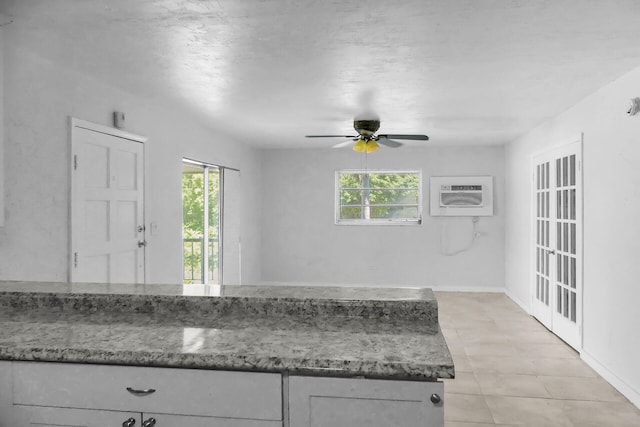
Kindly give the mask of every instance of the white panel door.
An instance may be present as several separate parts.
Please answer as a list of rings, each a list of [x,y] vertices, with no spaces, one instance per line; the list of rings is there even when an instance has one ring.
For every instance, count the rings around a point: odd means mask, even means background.
[[[546,152],[535,157],[533,163],[534,173],[533,232],[534,236],[533,285],[533,315],[563,340],[576,349],[581,348],[582,297],[582,193],[581,150],[582,142],[578,141]]]
[[[144,256],[145,246],[144,219],[143,142],[73,125],[72,138],[73,152],[72,167],[71,282],[131,283],[144,283]]]

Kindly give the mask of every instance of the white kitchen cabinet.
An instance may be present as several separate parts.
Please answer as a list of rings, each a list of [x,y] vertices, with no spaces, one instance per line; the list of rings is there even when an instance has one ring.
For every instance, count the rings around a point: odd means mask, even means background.
[[[142,427],[145,420],[155,419],[154,427],[283,427],[334,427],[338,426],[361,427],[444,427],[443,384],[438,382],[405,381],[299,376],[283,376],[279,374],[244,372],[40,362],[16,362],[0,361],[0,427],[111,427],[126,426],[125,421],[131,418],[136,422],[131,427]],[[285,387],[288,411],[283,412],[283,383]],[[151,393],[131,393],[127,387],[134,391]]]
[[[437,382],[425,382],[317,377],[292,376],[289,379],[289,427],[333,427],[338,426],[361,427],[415,427],[419,426],[430,427],[444,427],[443,399],[444,395],[443,383]]]
[[[282,383],[280,374],[164,368],[29,362],[13,362],[12,375],[13,388],[12,399],[14,411],[23,421],[20,425],[51,425],[92,427],[121,426],[130,416],[135,419],[135,427],[142,426],[145,419],[154,418],[156,427],[174,426],[203,427],[271,427],[282,426]]]

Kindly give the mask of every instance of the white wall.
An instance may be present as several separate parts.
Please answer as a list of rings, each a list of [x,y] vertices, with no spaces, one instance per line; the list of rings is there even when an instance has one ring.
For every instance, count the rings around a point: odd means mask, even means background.
[[[0,27],[0,227],[4,226],[4,147],[4,63],[3,59],[4,55],[4,31],[2,27]],[[2,16],[0,13],[0,19]]]
[[[259,193],[256,183],[260,176],[259,153],[198,123],[183,113],[161,105],[157,100],[145,100],[95,80],[89,76],[78,75],[63,64],[50,62],[37,53],[20,48],[20,40],[5,32],[5,77],[6,139],[5,143],[6,171],[6,226],[0,229],[0,279],[66,281],[68,277],[70,143],[68,129],[68,116],[110,126],[112,112],[116,110],[126,112],[128,131],[148,137],[148,192],[146,196],[146,221],[158,223],[158,233],[148,236],[147,258],[149,269],[147,282],[178,283],[182,282],[181,203],[181,157],[186,157],[242,169],[243,241],[244,278],[255,282],[259,277],[259,232],[253,216],[246,213],[255,211]]]
[[[262,269],[264,282],[399,286],[423,286],[454,289],[504,289],[503,185],[504,161],[503,146],[473,148],[462,147],[450,148],[384,149],[369,156],[368,168],[395,169],[422,169],[423,175],[424,222],[419,226],[347,226],[334,224],[335,170],[363,168],[362,156],[348,149],[273,150],[265,152],[262,179]],[[481,217],[478,226],[483,235],[470,250],[455,256],[441,255],[441,231],[445,226],[447,250],[463,247],[471,237],[471,219],[430,217],[428,211],[428,177],[440,175],[495,175],[495,217]]]
[[[640,322],[640,288],[638,280],[640,276],[640,223],[639,219],[640,205],[640,116],[630,117],[626,114],[629,99],[640,95],[640,67],[603,88],[551,121],[544,124],[506,147],[506,183],[505,190],[506,210],[505,279],[508,293],[525,307],[529,307],[531,302],[529,261],[531,246],[529,239],[530,203],[530,164],[532,154],[555,145],[571,142],[580,132],[584,132],[583,159],[584,183],[584,290],[583,358],[640,407],[640,336],[638,329]]]

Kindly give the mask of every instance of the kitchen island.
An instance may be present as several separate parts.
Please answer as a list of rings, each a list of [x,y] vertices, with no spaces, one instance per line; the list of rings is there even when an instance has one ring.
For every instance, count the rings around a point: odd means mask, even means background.
[[[2,409],[16,414],[25,425],[35,425],[44,417],[54,417],[59,425],[79,425],[77,417],[131,413],[130,418],[142,425],[151,417],[163,425],[223,425],[272,426],[323,426],[346,421],[352,425],[415,425],[416,419],[434,426],[443,424],[443,390],[438,378],[454,378],[453,362],[437,322],[437,303],[431,289],[268,286],[130,285],[0,282],[0,358],[4,374],[12,379],[14,390],[0,393]],[[109,384],[93,392],[100,399],[88,397],[86,387],[96,387],[101,381]],[[109,404],[110,392],[133,389]],[[162,390],[173,384],[182,384],[180,391],[163,394]],[[190,422],[170,420],[166,416],[189,416]],[[51,399],[58,388],[68,390],[58,399]],[[201,395],[211,396],[211,404],[198,403]],[[142,397],[134,391],[159,390]],[[278,397],[269,403],[265,396]],[[67,381],[75,384],[71,393]],[[264,402],[253,408],[256,399]]]

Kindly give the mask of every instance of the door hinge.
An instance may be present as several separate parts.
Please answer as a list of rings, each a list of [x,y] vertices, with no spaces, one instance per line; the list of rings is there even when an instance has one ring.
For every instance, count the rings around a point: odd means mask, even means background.
[[[74,268],[77,268],[78,266],[78,252],[74,252]]]
[[[77,155],[74,155],[73,158],[73,166],[74,170],[77,170],[78,164],[78,159]]]

